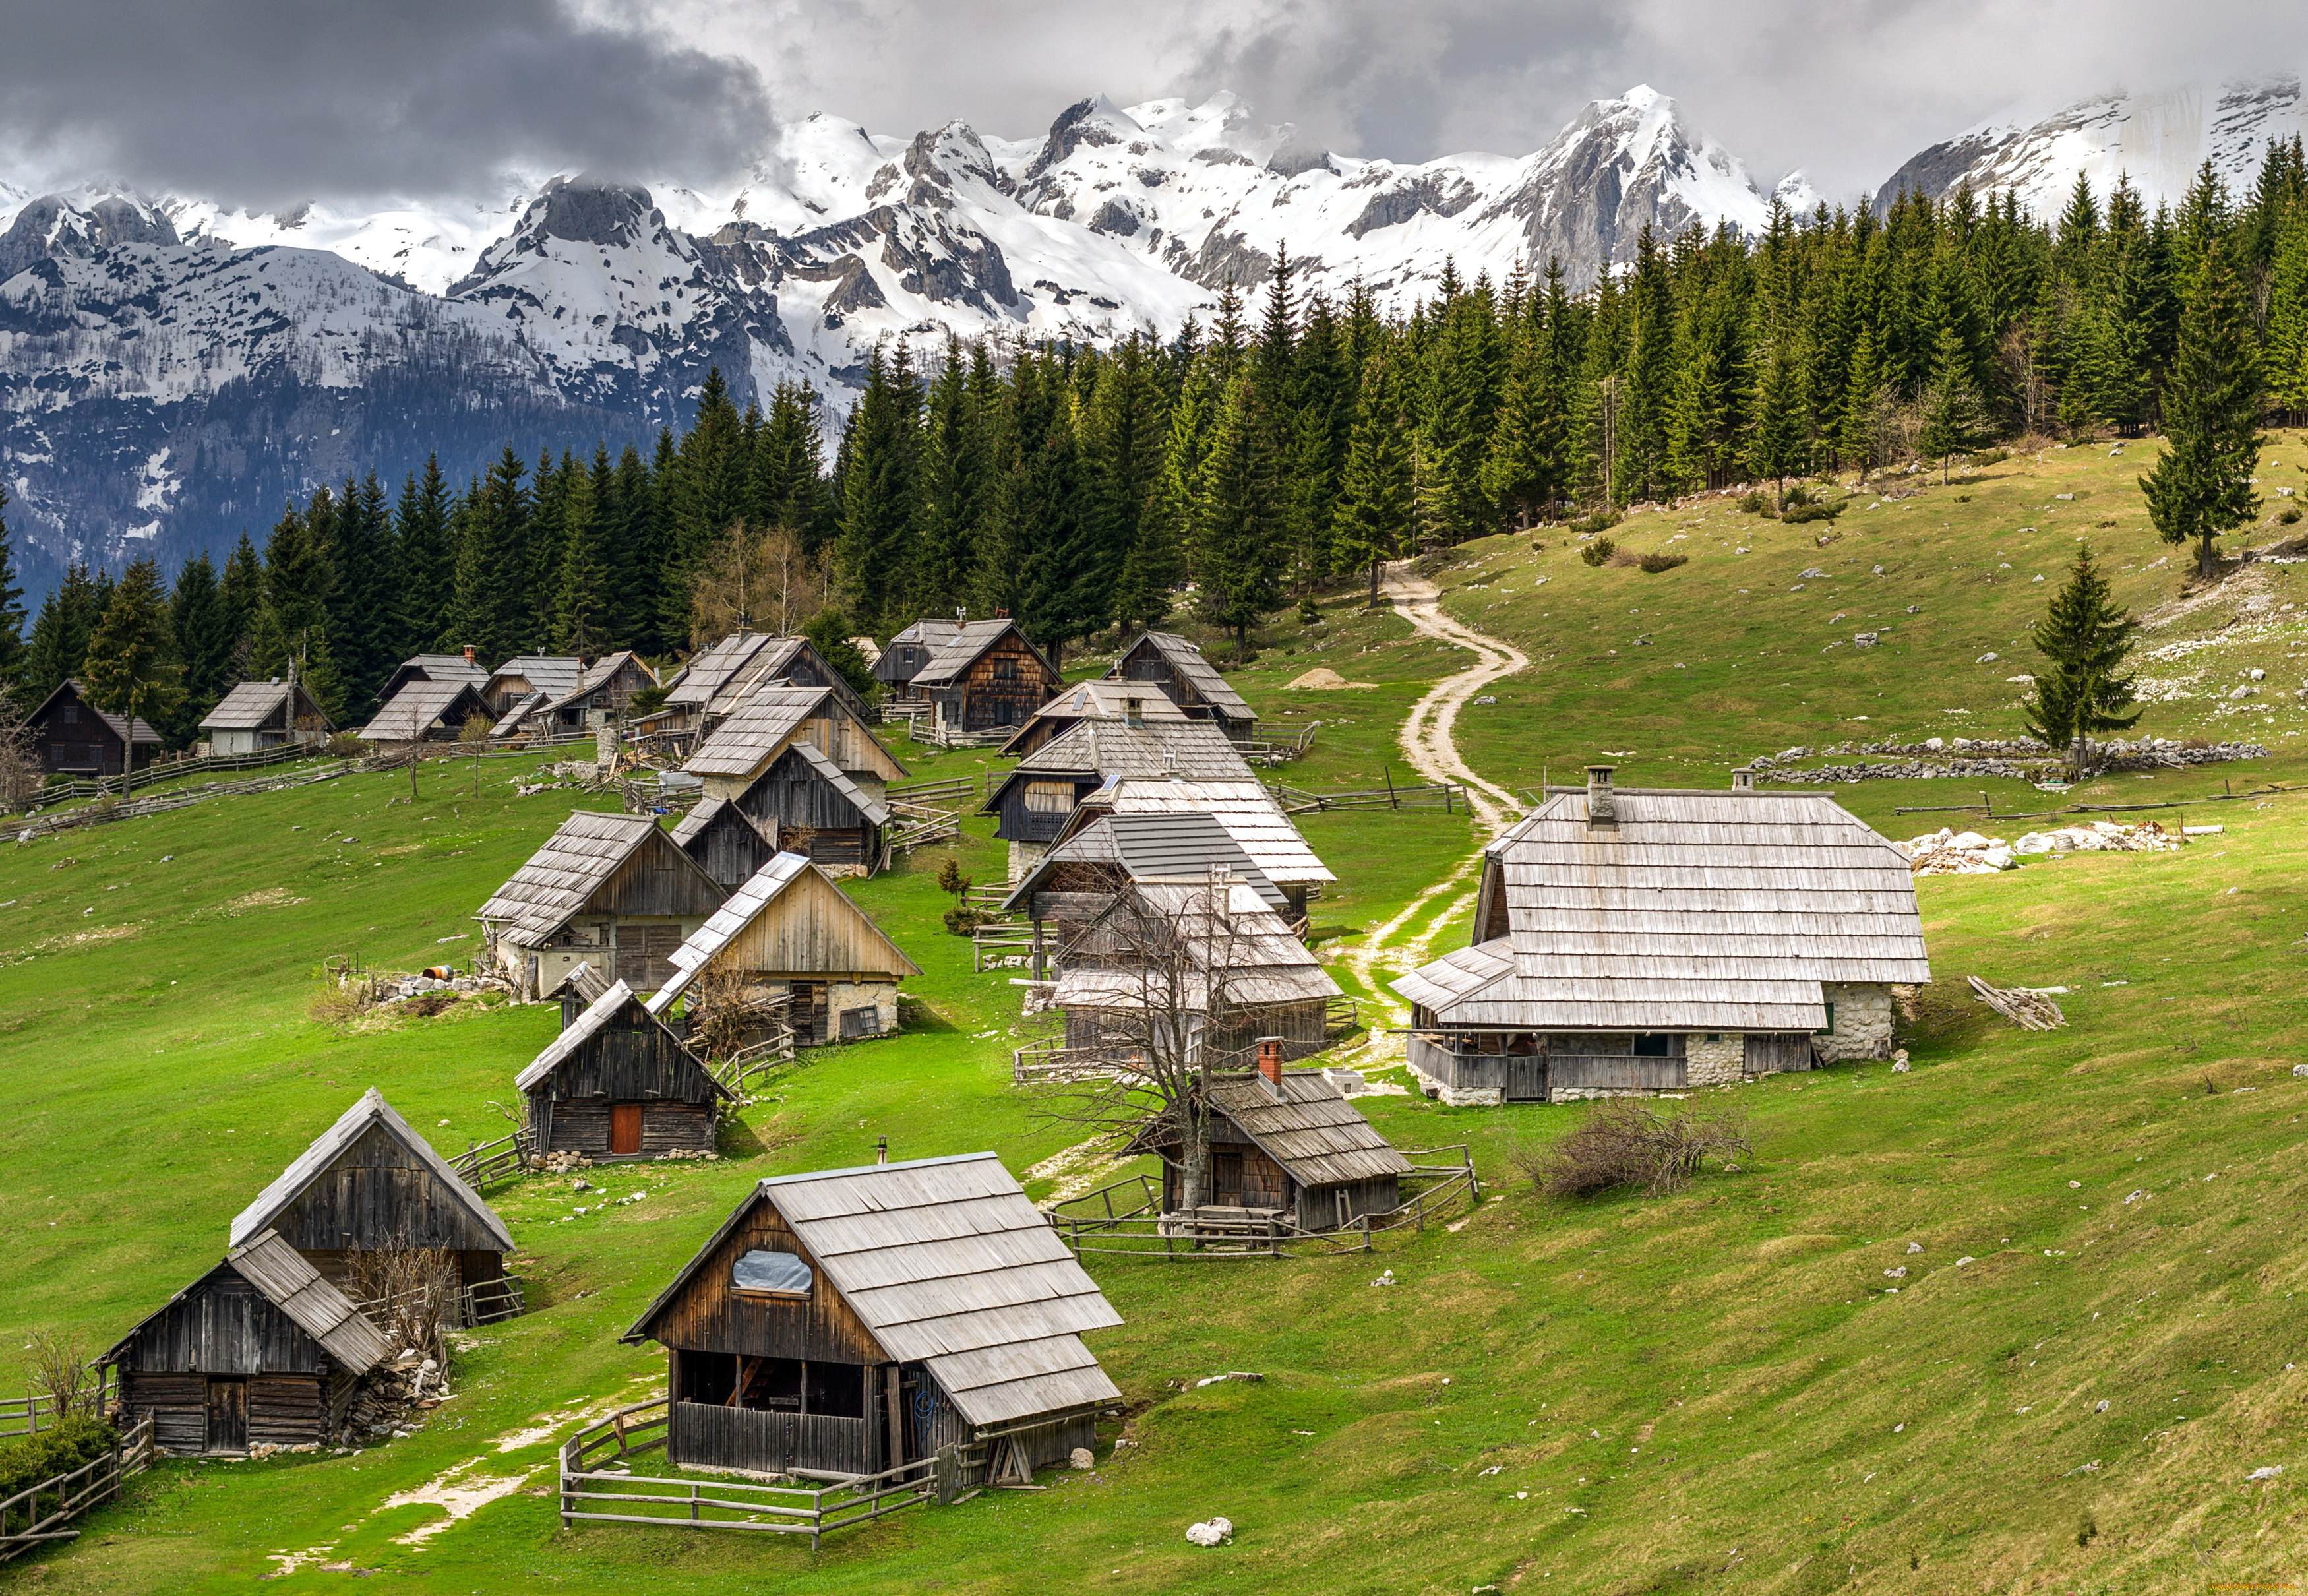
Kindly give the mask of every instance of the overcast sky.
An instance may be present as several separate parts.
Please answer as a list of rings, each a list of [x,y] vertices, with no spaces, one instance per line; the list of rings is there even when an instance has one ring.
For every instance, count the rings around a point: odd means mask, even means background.
[[[2308,8],[2226,0],[152,0],[18,1],[0,49],[0,179],[24,185],[97,174],[264,209],[307,199],[439,198],[488,191],[504,176],[573,168],[710,185],[741,170],[771,122],[822,109],[901,136],[956,116],[1005,137],[1038,134],[1073,99],[1102,90],[1118,102],[1233,89],[1269,120],[1297,122],[1308,141],[1351,154],[1417,160],[1472,149],[1519,155],[1540,145],[1588,100],[1643,82],[1678,98],[1691,121],[1742,157],[1764,183],[1797,166],[1838,198],[1875,185],[1909,154],[2019,100],[2040,111],[2120,83],[2140,88],[2296,69],[2308,56]]]

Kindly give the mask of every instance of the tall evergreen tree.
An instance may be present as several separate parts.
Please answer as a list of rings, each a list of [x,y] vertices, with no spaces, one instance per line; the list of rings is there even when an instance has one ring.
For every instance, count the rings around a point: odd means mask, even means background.
[[[1279,606],[1287,549],[1274,535],[1283,505],[1272,432],[1253,380],[1244,375],[1227,382],[1193,504],[1190,526],[1190,565],[1201,589],[1200,608],[1204,620],[1235,634],[1237,659],[1248,656],[1250,630]]]
[[[333,497],[322,491],[314,496],[320,513],[289,505],[270,536],[265,550],[263,590],[254,625],[250,675],[263,678],[286,677],[291,668],[332,721],[344,720],[343,685],[329,631],[331,600],[337,578],[326,542],[314,529],[333,519]]]
[[[331,556],[336,577],[331,592],[329,637],[342,679],[347,719],[364,722],[376,708],[375,694],[400,660],[401,624],[396,611],[404,591],[400,556],[381,480],[373,471],[361,482],[348,480],[338,498]]]
[[[905,344],[889,358],[877,347],[869,357],[866,385],[850,417],[844,441],[837,554],[849,608],[858,625],[883,636],[909,622],[909,545],[917,513],[917,440],[919,396]]]
[[[2218,571],[2217,539],[2254,517],[2261,503],[2252,483],[2265,439],[2258,431],[2261,400],[2261,369],[2242,286],[2224,247],[2206,249],[2190,288],[2179,330],[2177,357],[2164,401],[2166,448],[2149,475],[2140,479],[2153,524],[2165,543],[2180,546],[2194,541],[2199,574],[2208,578]]]
[[[492,668],[543,643],[534,631],[533,610],[524,582],[530,562],[531,499],[523,483],[527,464],[509,444],[461,505],[453,612],[454,638],[443,640],[452,647],[471,644],[485,665]]]
[[[446,646],[456,593],[456,552],[450,540],[451,492],[435,454],[428,454],[423,472],[409,475],[399,501],[392,534],[398,553],[399,593],[392,609],[394,624],[388,670],[411,654]]]
[[[184,693],[171,722],[155,721],[172,746],[182,747],[195,738],[199,722],[231,688],[233,651],[237,641],[213,564],[204,550],[181,566],[168,600],[168,620],[178,661],[182,664]]]
[[[969,380],[969,363],[958,341],[950,339],[942,367],[928,393],[919,452],[921,504],[914,568],[907,586],[912,597],[909,608],[923,614],[943,616],[966,604],[971,593],[991,512],[995,477],[991,418],[984,414]]]
[[[553,614],[553,644],[561,652],[592,660],[611,650],[615,623],[608,591],[610,570],[607,539],[596,497],[596,471],[607,478],[606,456],[599,457],[595,470],[572,467],[560,497],[560,564],[555,578]]]
[[[1141,517],[1139,541],[1127,552],[1116,596],[1117,617],[1124,626],[1144,629],[1158,625],[1169,615],[1171,592],[1186,578],[1186,544],[1223,384],[1215,358],[1202,358],[1193,360],[1168,418],[1160,459]]]
[[[1796,356],[1784,340],[1758,354],[1759,367],[1753,387],[1754,409],[1748,441],[1748,462],[1755,476],[1773,479],[1781,505],[1785,505],[1785,478],[1804,469],[1806,440],[1802,407],[1803,386]]]
[[[91,574],[83,562],[73,561],[60,583],[46,597],[33,625],[24,672],[25,708],[34,706],[64,681],[82,672],[90,636],[103,613],[110,584]]]
[[[255,625],[263,600],[264,568],[249,535],[244,531],[238,537],[218,584],[225,629],[231,640],[229,660],[225,677],[227,689],[246,673],[254,656]]]
[[[2111,585],[2095,563],[2088,543],[2080,548],[2067,581],[2050,601],[2045,617],[2031,625],[2034,644],[2050,663],[2036,673],[2034,691],[2023,707],[2028,732],[2055,749],[2068,750],[2076,738],[2131,727],[2143,712],[2123,712],[2135,703],[2132,678],[2121,673],[2138,626],[2114,600]]]
[[[1984,405],[1971,376],[1969,356],[1959,330],[1951,324],[1942,328],[1932,379],[1926,394],[1918,445],[1925,457],[1941,462],[1943,484],[1948,479],[1951,456],[1978,448],[1987,436]]]
[[[1413,487],[1399,384],[1388,354],[1382,349],[1374,350],[1362,375],[1356,412],[1332,540],[1339,559],[1367,570],[1370,604],[1377,603],[1382,565],[1405,552],[1413,531]]]
[[[90,701],[99,708],[155,726],[169,718],[183,696],[183,666],[177,658],[170,626],[167,593],[155,562],[147,556],[132,562],[115,588],[103,615],[90,636],[83,672]]]

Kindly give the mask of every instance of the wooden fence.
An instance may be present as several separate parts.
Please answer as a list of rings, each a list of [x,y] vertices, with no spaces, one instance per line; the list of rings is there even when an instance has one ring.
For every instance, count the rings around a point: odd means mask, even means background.
[[[452,1169],[477,1192],[523,1171],[531,1160],[535,1145],[529,1131],[524,1127],[497,1140],[483,1143],[469,1143],[467,1151],[449,1160]]]
[[[0,1438],[33,1435],[54,1428],[59,1420],[58,1404],[53,1396],[37,1393],[19,1399],[0,1401]],[[90,1411],[100,1412],[108,1409],[117,1398],[116,1368],[108,1364],[98,1370],[98,1385],[92,1393],[86,1393],[77,1401]]]
[[[154,1455],[153,1420],[149,1412],[107,1453],[77,1469],[44,1480],[0,1501],[0,1563],[48,1544],[77,1538],[80,1531],[62,1527],[116,1495],[123,1481],[150,1468]]]
[[[336,779],[354,767],[339,762],[322,771],[232,783],[216,783],[89,806],[56,814],[32,814],[20,825],[11,821],[9,827],[22,838],[43,836],[74,828],[164,813],[220,797],[288,789]]]
[[[125,777],[116,776],[49,782],[30,795],[0,804],[0,814],[82,799],[119,796],[123,791],[217,771],[238,771],[327,757],[317,746],[299,744],[288,744],[246,755],[188,757],[153,763]]]
[[[818,1487],[774,1486],[719,1478],[688,1479],[633,1474],[623,1469],[599,1466],[664,1449],[671,1408],[667,1398],[625,1407],[573,1436],[560,1449],[559,1511],[564,1528],[581,1521],[809,1535],[814,1551],[826,1534],[934,1499],[952,1500],[948,1480],[958,1477],[954,1450],[870,1475],[851,1477]],[[615,1511],[596,1511],[599,1504],[618,1504]]]
[[[1438,810],[1455,814],[1467,806],[1462,789],[1448,783],[1413,787],[1397,787],[1390,783],[1382,789],[1322,794],[1277,784],[1270,789],[1279,807],[1287,815],[1331,810],[1391,809],[1396,810]]]
[[[981,796],[980,783],[976,777],[960,777],[889,787],[884,797],[893,807],[910,804],[939,808],[958,807]]]
[[[1259,1210],[1202,1208],[1166,1212],[1158,1183],[1142,1173],[1057,1204],[1048,1211],[1048,1221],[1078,1258],[1089,1254],[1163,1258],[1167,1261],[1327,1255],[1374,1250],[1376,1238],[1391,1231],[1424,1229],[1446,1216],[1462,1197],[1468,1210],[1480,1203],[1481,1187],[1466,1143],[1405,1151],[1413,1166],[1403,1178],[1402,1202],[1389,1213],[1360,1215],[1349,1224],[1324,1229],[1302,1229],[1289,1214]],[[1419,1163],[1418,1159],[1457,1153],[1457,1162]]]

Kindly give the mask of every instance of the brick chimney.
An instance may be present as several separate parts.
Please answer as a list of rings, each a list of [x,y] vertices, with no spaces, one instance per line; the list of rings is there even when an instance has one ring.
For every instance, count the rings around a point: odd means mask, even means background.
[[[1753,778],[1753,771],[1750,768],[1740,768],[1732,772],[1732,787],[1735,791],[1754,791]]]
[[[475,645],[469,643],[462,645],[463,656],[468,665],[477,667],[477,650]]]
[[[1257,1040],[1257,1070],[1274,1097],[1279,1100],[1282,1095],[1283,1041],[1279,1036],[1266,1036]]]
[[[1587,824],[1589,831],[1616,831],[1618,827],[1613,785],[1614,767],[1609,765],[1590,765],[1587,767],[1588,783]]]

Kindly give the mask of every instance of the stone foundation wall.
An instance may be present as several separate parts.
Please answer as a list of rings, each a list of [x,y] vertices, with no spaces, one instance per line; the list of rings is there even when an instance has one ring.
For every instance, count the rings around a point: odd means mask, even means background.
[[[830,982],[825,989],[830,1040],[840,1039],[840,1017],[845,1011],[874,1006],[879,1010],[880,1034],[891,1034],[899,1030],[898,987],[891,983],[882,982],[871,983]]]
[[[1723,1032],[1720,1040],[1708,1041],[1706,1033],[1692,1033],[1686,1036],[1687,1082],[1692,1088],[1738,1084],[1744,1077],[1744,1038],[1739,1033]]]
[[[1051,843],[1012,841],[1009,842],[1009,867],[1008,880],[1013,884],[1019,882],[1037,866],[1048,852]]]
[[[1823,984],[1822,996],[1835,1008],[1835,1027],[1830,1035],[1814,1039],[1818,1052],[1826,1062],[1834,1063],[1862,1059],[1887,1059],[1891,1056],[1893,1013],[1890,988],[1884,986]]]

